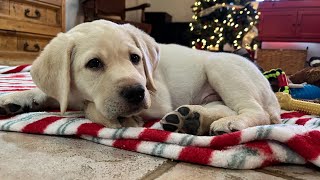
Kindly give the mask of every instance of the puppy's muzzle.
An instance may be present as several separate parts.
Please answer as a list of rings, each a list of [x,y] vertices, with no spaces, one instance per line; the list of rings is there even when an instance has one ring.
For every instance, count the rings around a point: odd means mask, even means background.
[[[135,85],[124,87],[120,93],[121,97],[123,97],[126,101],[127,102],[131,104],[138,104],[140,103],[144,100],[145,96],[145,90],[143,86],[139,84],[137,85]]]

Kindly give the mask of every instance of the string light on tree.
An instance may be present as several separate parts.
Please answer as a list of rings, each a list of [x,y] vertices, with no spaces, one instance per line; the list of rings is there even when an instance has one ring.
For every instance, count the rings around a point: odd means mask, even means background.
[[[218,50],[223,50],[223,46],[226,44],[230,44],[232,46],[236,49],[243,47],[254,49],[253,47],[254,45],[259,46],[255,43],[245,42],[243,46],[243,38],[247,33],[251,33],[251,29],[256,25],[260,17],[260,13],[255,10],[251,4],[252,0],[195,0],[192,10],[194,14],[192,17],[194,20],[194,22],[189,24],[190,31],[192,32],[194,38],[191,42],[192,46],[199,49],[205,49],[217,51]],[[248,38],[245,39],[248,41]]]

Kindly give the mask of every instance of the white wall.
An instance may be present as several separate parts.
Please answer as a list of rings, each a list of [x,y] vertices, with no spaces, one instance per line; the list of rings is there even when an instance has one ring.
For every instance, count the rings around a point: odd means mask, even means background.
[[[65,12],[66,18],[66,31],[67,31],[76,25],[81,23],[82,21],[83,23],[83,14],[81,4],[81,0],[66,0],[65,3],[66,3],[65,8],[66,6],[66,14]]]
[[[139,11],[130,11],[126,13],[126,20],[131,21],[136,21],[136,22],[138,21],[139,23],[141,16],[141,12]],[[126,7],[132,7],[137,5],[138,4],[138,0],[126,0]]]

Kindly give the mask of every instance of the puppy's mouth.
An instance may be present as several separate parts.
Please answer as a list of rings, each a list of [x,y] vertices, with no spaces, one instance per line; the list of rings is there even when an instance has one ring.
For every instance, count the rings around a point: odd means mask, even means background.
[[[121,123],[123,123],[125,121],[126,117],[120,116],[116,118],[118,119],[117,120]]]
[[[146,103],[141,103],[139,104],[133,105],[131,104],[127,105],[127,106],[126,110],[119,115],[119,117],[127,117],[138,114],[139,113],[144,109],[149,108],[146,105]]]

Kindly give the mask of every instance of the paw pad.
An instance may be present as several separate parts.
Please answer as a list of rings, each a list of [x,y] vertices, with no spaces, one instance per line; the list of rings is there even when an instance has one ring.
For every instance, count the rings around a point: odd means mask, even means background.
[[[191,113],[191,115],[185,119],[184,124],[182,129],[187,133],[190,134],[196,135],[200,126],[200,120],[199,122],[200,114],[196,112],[193,113]]]
[[[193,111],[188,107],[183,106],[172,112],[166,115],[161,121],[164,130],[170,131],[173,132],[181,132],[195,135],[199,133],[198,132],[200,127],[200,119],[201,115],[197,112]]]
[[[169,114],[169,115],[165,117],[165,119],[167,122],[175,124],[179,124],[180,122],[178,115],[174,114]]]
[[[178,110],[179,113],[183,116],[185,116],[189,114],[190,110],[188,107],[180,107]]]
[[[0,107],[0,116],[14,115],[17,114],[25,112],[29,112],[30,111],[30,107],[28,106],[23,106],[13,103],[9,103],[7,104],[6,104]]]
[[[179,128],[177,126],[169,124],[164,124],[162,125],[164,130],[173,132],[177,130]]]
[[[14,113],[21,109],[21,106],[16,104],[11,103],[7,105],[10,112]]]
[[[4,115],[2,116],[7,115],[7,110],[6,112],[5,108],[0,107],[0,115]]]

